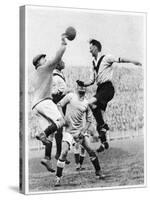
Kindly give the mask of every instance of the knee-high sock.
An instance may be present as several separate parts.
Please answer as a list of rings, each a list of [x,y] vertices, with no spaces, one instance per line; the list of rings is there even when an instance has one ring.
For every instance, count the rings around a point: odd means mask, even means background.
[[[95,109],[92,109],[93,114],[97,123],[97,130],[99,134],[100,138],[100,140],[102,136],[103,137],[102,140],[105,140],[106,142],[105,138],[105,134],[102,133],[101,130],[105,124],[103,117],[102,112],[99,106]]]
[[[47,127],[44,131],[44,133],[45,133],[47,137],[51,134],[55,132],[57,129],[57,128],[56,124],[52,122],[52,124]]]
[[[59,157],[61,152],[62,144],[62,132],[63,130],[61,129],[63,128],[59,129],[55,135],[56,145],[56,153],[57,157]]]
[[[62,177],[63,168],[65,167],[65,161],[60,159],[57,161],[57,167],[56,176],[58,177]]]
[[[52,147],[52,142],[50,141],[49,143],[45,145],[45,158],[50,159],[51,159],[51,155]]]
[[[97,157],[93,157],[92,159],[91,157],[91,161],[96,171],[97,171],[101,170],[98,158]]]
[[[97,123],[97,125],[101,126],[105,123],[103,117],[102,112],[99,106],[97,107],[95,108],[97,109],[92,109],[93,114]]]
[[[107,140],[106,136],[106,132],[104,131],[100,131],[100,136],[99,137],[102,143],[106,142]]]
[[[78,164],[79,164],[80,158],[80,157],[79,153],[75,153],[74,155],[75,159],[75,163]]]
[[[80,165],[82,165],[84,160],[84,156],[79,155],[81,156],[80,157],[79,161]]]
[[[86,150],[90,157],[90,159],[96,171],[97,171],[101,170],[100,166],[99,161],[94,151],[87,145],[85,140],[83,140],[82,144],[85,149]]]

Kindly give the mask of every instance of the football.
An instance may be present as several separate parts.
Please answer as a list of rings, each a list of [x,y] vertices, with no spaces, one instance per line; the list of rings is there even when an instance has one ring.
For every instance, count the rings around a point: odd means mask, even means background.
[[[71,41],[75,39],[76,35],[76,31],[75,28],[70,26],[70,27],[67,28],[65,32],[65,33],[67,37],[67,39]]]

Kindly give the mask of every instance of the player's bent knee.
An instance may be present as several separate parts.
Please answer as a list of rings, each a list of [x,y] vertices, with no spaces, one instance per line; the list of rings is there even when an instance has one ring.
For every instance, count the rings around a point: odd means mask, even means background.
[[[66,142],[62,142],[62,149],[60,157],[60,159],[66,159],[69,149],[69,144]]]
[[[88,152],[91,160],[96,157],[96,156],[95,152],[91,150],[92,151]]]
[[[60,156],[59,159],[64,160],[66,159],[67,155],[68,152],[66,151],[62,151]]]
[[[90,160],[92,161],[96,159],[97,158],[95,154],[95,156],[93,155],[94,156],[90,156]]]
[[[68,151],[70,146],[69,147],[69,143],[65,141],[63,141],[62,144],[62,151],[64,151],[64,152]]]

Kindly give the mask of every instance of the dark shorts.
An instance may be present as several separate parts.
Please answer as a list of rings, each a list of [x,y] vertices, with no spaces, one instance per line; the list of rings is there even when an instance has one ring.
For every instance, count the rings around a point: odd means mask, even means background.
[[[115,92],[114,87],[111,81],[108,81],[104,83],[98,85],[96,92],[97,93],[93,96],[96,97],[97,101],[96,103],[97,107],[101,108],[100,109],[105,111],[107,106],[107,104],[113,97]]]

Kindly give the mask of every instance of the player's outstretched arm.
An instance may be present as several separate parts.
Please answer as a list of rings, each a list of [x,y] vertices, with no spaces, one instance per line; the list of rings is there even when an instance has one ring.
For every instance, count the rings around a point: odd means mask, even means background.
[[[84,127],[83,129],[82,127],[81,133],[84,135],[88,130],[92,123],[90,122],[86,122],[85,126]]]
[[[131,63],[138,66],[142,66],[143,65],[139,62],[135,60],[125,58],[121,57],[119,59],[119,63]]]
[[[62,57],[65,52],[67,43],[66,42],[66,36],[67,35],[63,34],[61,36],[61,45],[59,49],[57,51],[55,56],[51,60],[47,61],[45,65],[47,66],[45,67],[48,67],[52,69],[54,69],[55,68],[57,63],[59,63]]]

